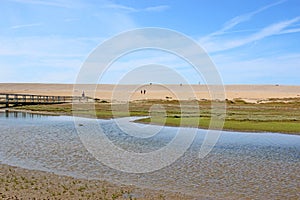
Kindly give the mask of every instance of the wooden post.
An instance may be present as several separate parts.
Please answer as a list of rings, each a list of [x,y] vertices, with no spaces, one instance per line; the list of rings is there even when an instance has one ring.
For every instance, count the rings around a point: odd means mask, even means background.
[[[9,94],[6,94],[6,107],[9,107]]]
[[[18,103],[18,95],[14,95],[14,105],[17,105]]]

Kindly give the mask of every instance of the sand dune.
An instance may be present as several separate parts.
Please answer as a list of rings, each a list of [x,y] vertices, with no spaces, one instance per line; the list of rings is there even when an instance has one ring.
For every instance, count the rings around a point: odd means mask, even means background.
[[[2,83],[0,86],[0,93],[34,94],[47,95],[62,95],[67,96],[75,94],[76,95],[81,95],[83,90],[87,96],[108,100],[130,100],[153,99],[212,99],[211,93],[206,85],[155,85],[157,84],[149,85],[98,85],[95,89],[95,85],[79,85],[75,86],[72,84],[43,84],[21,83]],[[225,98],[230,99],[240,98],[248,101],[255,102],[259,100],[265,100],[269,98],[293,98],[300,97],[300,86],[267,85],[225,85]],[[141,94],[141,90],[146,90],[146,94]]]

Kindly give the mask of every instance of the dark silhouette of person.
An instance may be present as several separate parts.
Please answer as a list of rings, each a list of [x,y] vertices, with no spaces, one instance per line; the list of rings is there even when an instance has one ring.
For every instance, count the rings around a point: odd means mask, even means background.
[[[146,94],[146,90],[144,89],[143,93],[144,91],[144,94]]]
[[[141,94],[143,94],[143,90],[141,90]]]
[[[85,98],[85,94],[83,90],[82,94],[82,98]]]

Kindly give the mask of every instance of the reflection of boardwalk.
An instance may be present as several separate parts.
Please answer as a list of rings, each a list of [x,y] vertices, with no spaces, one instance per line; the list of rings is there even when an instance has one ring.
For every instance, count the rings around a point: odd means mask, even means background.
[[[0,104],[4,104],[6,107],[20,105],[27,105],[46,104],[54,104],[67,103],[71,103],[75,101],[79,101],[87,99],[87,97],[84,98],[80,96],[55,96],[41,95],[21,94],[14,94],[0,93]]]

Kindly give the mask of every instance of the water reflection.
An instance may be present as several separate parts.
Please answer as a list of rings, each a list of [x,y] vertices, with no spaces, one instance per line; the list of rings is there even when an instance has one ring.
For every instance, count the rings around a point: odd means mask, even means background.
[[[47,118],[48,116],[49,115],[41,114],[27,112],[23,112],[13,111],[5,110],[4,112],[0,112],[0,117],[13,118],[25,118],[23,119],[27,118],[32,119]]]

